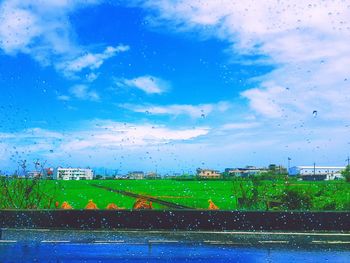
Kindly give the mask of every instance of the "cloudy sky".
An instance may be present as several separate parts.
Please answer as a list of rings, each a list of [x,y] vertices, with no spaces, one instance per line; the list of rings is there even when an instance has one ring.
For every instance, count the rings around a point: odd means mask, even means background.
[[[248,0],[186,1],[154,0],[150,1],[44,0],[5,0],[0,2],[0,171],[16,169],[20,160],[27,160],[28,166],[38,159],[50,166],[104,167],[125,172],[131,170],[156,170],[162,172],[189,172],[200,166],[221,169],[249,165],[263,166],[272,163],[287,165],[287,157],[291,158],[292,165],[309,165],[315,162],[321,165],[344,165],[350,149],[350,2],[342,0],[326,1],[267,1]]]

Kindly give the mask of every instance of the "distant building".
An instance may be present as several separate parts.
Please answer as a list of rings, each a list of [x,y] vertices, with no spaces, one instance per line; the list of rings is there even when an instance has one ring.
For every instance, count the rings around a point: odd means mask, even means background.
[[[107,180],[113,180],[117,177],[114,175],[106,175],[102,177],[104,178],[102,179]]]
[[[267,172],[267,169],[263,168],[258,168],[254,166],[247,166],[244,168],[227,168],[225,169],[225,173],[232,176],[242,176],[242,177],[259,174],[259,173],[263,173]]]
[[[301,180],[312,181],[333,180],[342,179],[341,171],[345,169],[345,167],[331,166],[294,166],[289,169],[288,174],[291,176],[299,176],[303,179]]]
[[[230,176],[241,176],[242,174],[241,175],[241,170],[238,168],[226,168],[225,171],[226,174]]]
[[[198,168],[197,171],[197,176],[200,178],[208,178],[206,179],[212,178],[212,179],[216,178],[216,179],[221,177],[221,175],[219,171],[210,169],[202,169]]]
[[[54,169],[52,168],[46,168],[39,171],[31,171],[26,173],[26,177],[28,178],[35,179],[33,178],[44,179],[53,179],[54,175]]]
[[[48,168],[44,169],[44,176],[42,176],[46,179],[53,179],[54,177],[54,168]]]
[[[143,171],[132,171],[134,172],[129,172],[127,176],[129,179],[133,179],[137,180],[144,179],[145,177],[145,175]]]
[[[93,178],[93,171],[92,169],[76,168],[58,168],[56,174],[56,179],[59,180],[92,180]]]
[[[26,175],[27,178],[32,178],[30,179],[38,178],[42,178],[43,174],[41,172],[37,171],[29,171],[31,172],[27,172]]]
[[[154,172],[149,172],[151,173],[147,173],[146,178],[149,179],[159,179],[162,177],[160,175]]]

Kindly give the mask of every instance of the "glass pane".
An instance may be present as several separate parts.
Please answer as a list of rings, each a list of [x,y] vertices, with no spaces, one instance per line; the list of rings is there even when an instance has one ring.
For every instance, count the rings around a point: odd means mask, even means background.
[[[235,1],[231,0],[201,1],[141,0],[121,1],[88,0],[34,1],[2,0],[0,4],[0,227],[5,229],[0,239],[28,239],[19,229],[49,229],[142,230],[149,245],[154,237],[149,230],[186,231],[191,244],[205,241],[206,236],[192,240],[192,231],[244,231],[248,233],[281,231],[285,233],[325,231],[336,235],[326,240],[312,236],[306,239],[259,236],[248,241],[254,246],[265,243],[308,245],[349,244],[350,178],[350,58],[350,2],[345,0],[323,1]],[[210,242],[241,242],[231,239],[213,238]],[[126,236],[123,240],[143,242],[143,238]],[[16,251],[17,246],[0,247],[0,251]],[[70,232],[70,240],[82,233]],[[83,238],[97,241],[97,235]],[[39,235],[37,241],[48,241]],[[182,238],[172,236],[177,243]],[[289,257],[276,253],[276,257]]]

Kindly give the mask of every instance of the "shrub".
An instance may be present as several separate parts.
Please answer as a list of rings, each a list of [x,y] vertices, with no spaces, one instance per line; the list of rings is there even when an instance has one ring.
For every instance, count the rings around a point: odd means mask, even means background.
[[[282,202],[284,207],[290,210],[299,210],[303,209],[308,210],[310,209],[312,204],[312,200],[311,196],[295,189],[291,189],[287,188],[284,192],[280,198]]]
[[[344,169],[341,173],[344,178],[345,178],[346,182],[350,182],[350,165],[348,165],[345,170]]]
[[[335,201],[331,201],[329,202],[324,204],[323,209],[324,210],[336,210],[336,203]]]

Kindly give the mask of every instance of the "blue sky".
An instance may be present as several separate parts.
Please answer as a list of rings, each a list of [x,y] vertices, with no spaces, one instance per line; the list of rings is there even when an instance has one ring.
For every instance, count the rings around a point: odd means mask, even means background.
[[[350,68],[350,7],[343,1],[313,1],[309,3],[268,1],[190,1],[120,1],[114,2],[93,0],[87,1],[11,1],[0,1],[0,170],[16,169],[19,161],[26,159],[29,165],[38,159],[50,166],[104,167],[125,172],[131,170],[156,170],[162,172],[189,172],[200,166],[221,169],[251,164],[261,166],[276,163],[286,165],[288,156],[292,158],[292,165],[321,164],[343,165],[349,152]]]

